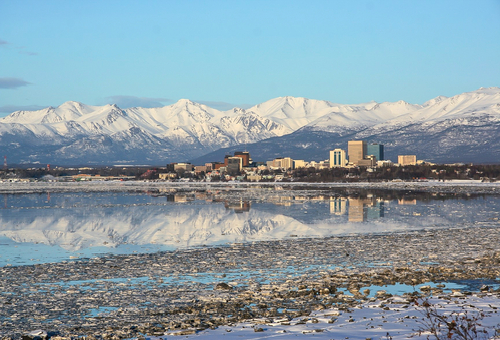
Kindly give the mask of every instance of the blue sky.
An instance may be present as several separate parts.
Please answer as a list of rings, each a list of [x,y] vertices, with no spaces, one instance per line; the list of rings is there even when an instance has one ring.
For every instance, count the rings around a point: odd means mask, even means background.
[[[325,100],[345,104],[404,100],[413,103],[422,103],[439,95],[451,96],[483,87],[500,86],[500,0],[454,1],[296,1],[260,0],[250,1],[92,1],[48,1],[0,0],[0,117],[13,111],[59,105],[70,99],[91,105],[116,103],[123,108],[134,106],[167,106],[184,97],[223,110],[234,106],[247,107],[280,96],[294,96]]]

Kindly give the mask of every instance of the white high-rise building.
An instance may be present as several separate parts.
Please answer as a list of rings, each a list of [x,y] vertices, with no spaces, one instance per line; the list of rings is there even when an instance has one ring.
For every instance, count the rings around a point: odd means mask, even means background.
[[[330,168],[335,167],[345,167],[347,164],[346,154],[345,150],[339,149],[335,149],[331,151],[330,152],[330,159],[329,164],[330,162]]]

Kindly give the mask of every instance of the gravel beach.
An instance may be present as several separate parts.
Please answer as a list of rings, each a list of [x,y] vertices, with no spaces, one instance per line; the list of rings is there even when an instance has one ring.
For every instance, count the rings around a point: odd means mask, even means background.
[[[484,227],[392,234],[347,236],[321,239],[292,239],[165,252],[115,256],[49,264],[0,268],[0,318],[0,336],[16,338],[40,328],[52,336],[109,338],[124,339],[142,335],[159,336],[169,332],[184,330],[189,333],[261,317],[288,318],[307,316],[313,311],[332,307],[344,309],[379,299],[386,299],[391,296],[380,288],[377,293],[372,286],[382,287],[386,285],[404,284],[414,288],[413,296],[442,294],[448,282],[469,280],[492,281],[500,277],[500,229]],[[429,282],[444,283],[444,287],[420,288],[416,286]]]

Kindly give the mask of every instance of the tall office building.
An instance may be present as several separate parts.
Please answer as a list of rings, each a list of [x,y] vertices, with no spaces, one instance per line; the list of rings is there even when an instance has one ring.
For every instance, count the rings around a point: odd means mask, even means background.
[[[241,170],[242,169],[242,165],[243,159],[240,157],[228,157],[227,160],[228,158],[227,172],[232,175],[238,174]]]
[[[362,160],[364,159],[367,153],[367,145],[366,141],[362,141],[360,140],[358,141],[348,141],[348,159],[350,163],[357,164]]]
[[[367,147],[367,155],[372,155],[376,157],[376,161],[384,160],[384,145],[378,144],[368,144]]]
[[[340,149],[335,149],[331,151],[330,152],[330,168],[335,167],[345,167],[347,164],[346,153],[344,150]]]
[[[238,157],[242,158],[242,166],[245,167],[249,166],[250,162],[250,156],[249,152],[245,152],[237,151],[234,153],[234,157]]]

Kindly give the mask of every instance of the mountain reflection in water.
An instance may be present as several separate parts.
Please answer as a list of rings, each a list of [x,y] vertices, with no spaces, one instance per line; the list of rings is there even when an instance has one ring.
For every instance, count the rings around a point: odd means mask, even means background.
[[[56,193],[4,195],[4,204],[0,212],[0,265],[5,262],[13,248],[26,244],[34,244],[58,247],[69,253],[80,253],[99,248],[99,251],[144,251],[144,246],[156,250],[251,241],[274,240],[290,237],[323,237],[356,233],[376,233],[480,225],[488,225],[499,218],[500,204],[499,197],[491,195],[439,194],[392,191],[367,191],[359,190],[340,190],[319,193],[303,191],[298,194],[285,191],[240,191],[208,190],[201,192],[179,192],[161,191],[138,193]]]

